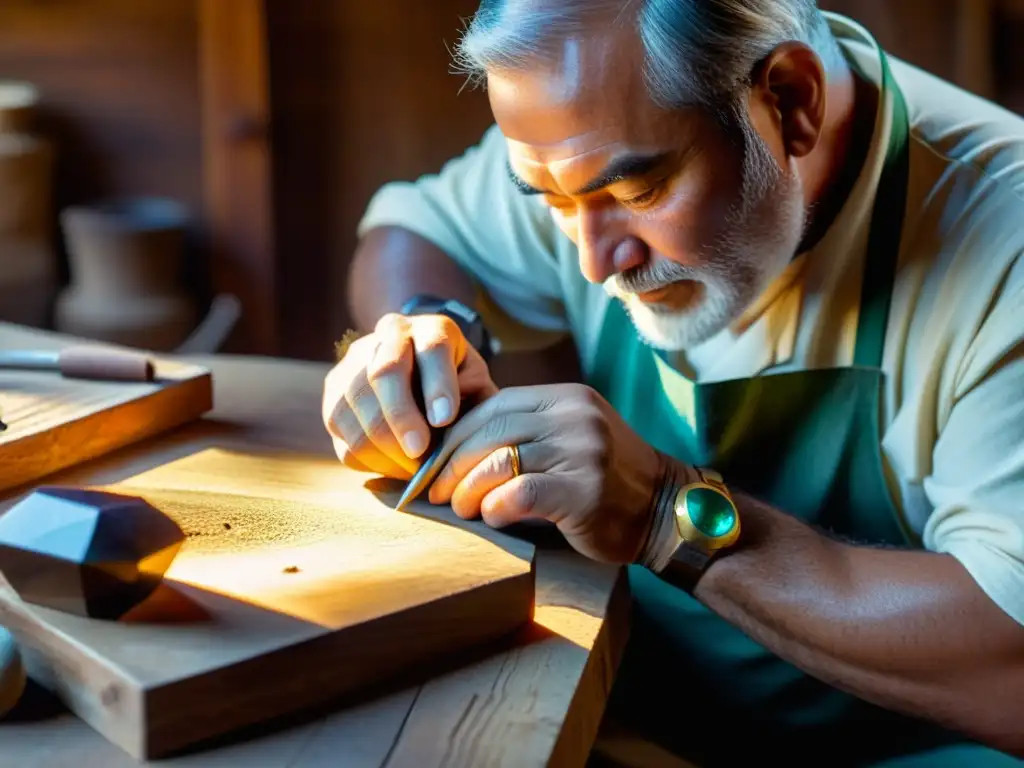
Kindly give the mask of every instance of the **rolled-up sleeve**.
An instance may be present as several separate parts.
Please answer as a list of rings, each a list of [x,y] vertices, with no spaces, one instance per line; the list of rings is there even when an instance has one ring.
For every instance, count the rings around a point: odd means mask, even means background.
[[[438,173],[424,176],[413,182],[396,182],[384,186],[373,196],[357,230],[360,236],[377,227],[396,226],[412,231],[438,246],[468,273],[496,307],[520,326],[516,333],[533,329],[537,345],[558,337],[569,329],[560,282],[555,239],[560,236],[543,201],[522,195],[508,178],[506,141],[496,125],[489,128],[480,142],[447,163]]]
[[[933,470],[923,486],[934,509],[923,532],[925,548],[955,556],[989,597],[1016,621],[1024,625],[1024,285],[999,301],[982,326],[960,368],[954,399],[933,451]]]

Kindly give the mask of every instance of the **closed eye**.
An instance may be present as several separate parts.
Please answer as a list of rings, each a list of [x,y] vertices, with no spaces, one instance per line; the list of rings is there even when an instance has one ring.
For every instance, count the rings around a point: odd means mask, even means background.
[[[641,208],[654,202],[658,195],[659,190],[656,188],[652,188],[645,192],[627,199],[620,201],[625,205],[631,207],[636,207]]]

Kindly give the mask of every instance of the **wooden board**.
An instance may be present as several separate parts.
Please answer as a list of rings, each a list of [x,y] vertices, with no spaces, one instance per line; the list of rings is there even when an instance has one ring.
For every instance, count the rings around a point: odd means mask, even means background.
[[[467,649],[510,634],[533,619],[535,573],[533,546],[509,537],[480,536],[465,528],[393,510],[365,486],[367,478],[338,465],[335,471],[310,475],[302,462],[288,457],[256,456],[209,449],[106,488],[142,496],[174,518],[189,535],[158,593],[119,622],[91,620],[23,603],[6,584],[0,585],[0,620],[20,641],[31,675],[58,694],[72,711],[117,745],[138,758],[156,758],[214,736],[314,705],[437,661],[461,657]],[[329,501],[310,502],[312,484],[330,483]],[[294,501],[288,500],[287,486],[295,487]]]
[[[0,416],[8,427],[0,434],[0,491],[17,488],[60,470],[82,463],[196,419],[213,407],[213,386],[211,372],[200,366],[156,359],[156,381],[149,383],[97,382],[63,378],[57,373],[0,369]]]

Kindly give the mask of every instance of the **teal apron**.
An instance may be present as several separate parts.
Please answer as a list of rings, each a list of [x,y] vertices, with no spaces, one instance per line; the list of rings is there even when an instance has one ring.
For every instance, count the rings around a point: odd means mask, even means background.
[[[882,54],[883,84],[894,97],[893,129],[873,213],[852,367],[794,372],[706,384],[691,382],[639,339],[621,303],[610,301],[588,380],[649,443],[691,465],[714,468],[731,484],[811,524],[857,541],[901,547],[921,546],[906,528],[890,496],[881,461],[882,355],[906,203],[909,160],[909,125],[906,105]],[[643,736],[702,766],[746,764],[738,757],[752,748],[760,757],[784,757],[788,762],[827,766],[877,764],[897,759],[900,765],[1014,765],[1018,762],[943,730],[877,708],[814,679],[771,653],[687,595],[642,567],[631,567],[628,575],[635,603],[631,636],[612,698],[609,714]]]

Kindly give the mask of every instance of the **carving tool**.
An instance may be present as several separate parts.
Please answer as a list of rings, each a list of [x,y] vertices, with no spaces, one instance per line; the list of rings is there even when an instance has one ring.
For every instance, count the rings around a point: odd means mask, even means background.
[[[140,352],[96,345],[78,345],[55,351],[33,350],[0,350],[0,369],[44,370],[58,372],[64,377],[105,381],[148,382],[154,379],[154,364],[150,357]]]
[[[436,430],[431,431],[437,435],[429,447],[422,463],[407,485],[395,507],[396,511],[402,511],[410,501],[416,498],[430,486],[441,470],[453,451],[451,447],[446,448],[444,438],[447,434],[448,429]]]
[[[430,486],[451,453],[451,449],[444,450],[446,435],[449,429],[430,426],[429,444],[423,455],[422,463],[407,485],[395,507],[396,511],[401,511],[414,499]],[[414,360],[411,381],[412,395],[421,414],[427,414],[418,364]]]

